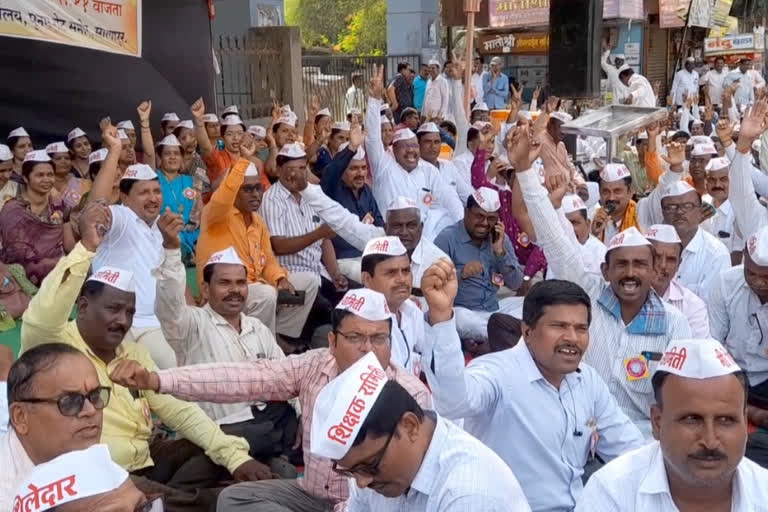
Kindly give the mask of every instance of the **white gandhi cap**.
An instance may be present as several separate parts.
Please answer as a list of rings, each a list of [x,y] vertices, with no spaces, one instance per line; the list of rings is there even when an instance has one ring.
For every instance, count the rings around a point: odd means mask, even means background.
[[[171,134],[162,139],[158,144],[158,146],[177,146],[177,147],[181,145],[178,139],[175,135]]]
[[[472,197],[481,209],[488,213],[496,213],[501,207],[499,195],[497,190],[486,187],[481,187],[472,193]]]
[[[164,113],[161,119],[161,122],[179,122],[180,120],[179,116],[175,113]]]
[[[417,133],[439,133],[439,129],[435,123],[433,122],[428,122],[423,124],[418,128]]]
[[[231,246],[223,250],[213,253],[205,264],[204,268],[210,265],[222,263],[223,264],[229,264],[240,265],[244,266],[244,264],[233,247]]]
[[[23,127],[19,127],[9,132],[8,137],[8,138],[15,137],[29,137],[29,135]]]
[[[135,293],[135,282],[133,272],[115,267],[107,266],[102,266],[89,277],[86,281],[93,282],[99,282],[129,293]]]
[[[285,144],[278,153],[278,156],[286,157],[292,159],[297,159],[306,157],[306,154],[303,148],[297,143],[291,143],[289,144]]]
[[[2,162],[10,160],[14,157],[10,149],[7,145],[1,144],[0,145],[0,162]]]
[[[101,162],[105,160],[108,154],[108,150],[106,148],[102,148],[98,150],[93,152],[89,156],[89,165],[94,163]]]
[[[577,195],[573,194],[569,194],[564,197],[562,203],[563,210],[565,214],[569,214],[575,212],[583,210],[586,211],[587,207],[583,200]]]
[[[125,120],[120,122],[115,126],[119,129],[130,130],[135,130],[133,123],[129,120]]]
[[[392,236],[385,236],[371,239],[367,242],[362,255],[363,257],[374,254],[393,256],[400,256],[406,254],[407,250],[398,237]]]
[[[77,127],[72,130],[69,133],[67,137],[67,142],[71,142],[74,139],[79,137],[86,136],[86,134],[81,128]]]
[[[630,227],[614,236],[609,242],[606,249],[610,251],[610,250],[623,247],[628,247],[651,246],[650,242],[642,235],[638,229],[634,227]]]
[[[348,311],[360,317],[370,321],[379,321],[391,319],[391,312],[388,306],[385,296],[379,292],[366,288],[348,290],[335,309]]]
[[[408,128],[401,128],[395,132],[393,139],[393,144],[400,141],[416,138],[416,135]]]
[[[616,182],[632,176],[626,165],[620,163],[607,163],[600,175],[601,180],[605,182]]]
[[[48,154],[65,153],[69,153],[69,149],[64,142],[55,142],[48,145],[45,150]],[[2,160],[1,156],[0,160]]]
[[[388,212],[399,210],[412,209],[419,209],[418,205],[413,199],[403,196],[399,196],[390,202],[388,206],[387,211]]]
[[[695,192],[695,189],[685,181],[677,181],[664,188],[661,198],[675,197],[683,195],[690,192]]]
[[[671,340],[667,346],[663,355],[658,364],[654,373],[662,371],[677,375],[682,377],[696,379],[705,379],[718,377],[734,373],[741,370],[732,357],[719,341],[710,338],[690,339]]]
[[[646,239],[664,243],[682,244],[676,230],[673,226],[666,224],[654,224],[646,230]]]
[[[760,266],[768,266],[768,226],[765,226],[749,237],[746,244],[749,257],[754,263]]]
[[[730,166],[730,160],[726,157],[718,157],[710,160],[705,168],[705,171],[710,172],[714,172],[724,170],[728,170]]]
[[[25,163],[30,161],[35,162],[50,162],[51,158],[45,150],[35,150],[27,153],[24,158]]]
[[[382,391],[388,379],[378,360],[373,352],[369,352],[354,364],[328,383],[318,394],[313,411],[311,433],[311,453],[317,456],[338,460],[344,457],[352,446],[357,435]]]
[[[365,150],[364,150],[362,145],[357,148],[357,149],[352,159],[355,160],[364,160],[365,158]],[[339,151],[341,151],[347,148],[348,148],[349,144],[350,143],[346,142],[339,147]]]
[[[145,164],[133,164],[127,168],[120,180],[131,179],[145,181],[156,179],[158,174],[149,166]]]
[[[266,130],[263,126],[257,125],[252,125],[247,129],[248,133],[249,133],[255,137],[262,138],[266,137]]]

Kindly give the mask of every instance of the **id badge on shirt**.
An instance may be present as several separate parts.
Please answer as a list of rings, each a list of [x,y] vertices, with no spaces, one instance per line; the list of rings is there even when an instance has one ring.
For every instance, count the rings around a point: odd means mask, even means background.
[[[626,376],[628,381],[634,381],[646,379],[650,376],[648,361],[643,355],[625,358],[623,364]]]

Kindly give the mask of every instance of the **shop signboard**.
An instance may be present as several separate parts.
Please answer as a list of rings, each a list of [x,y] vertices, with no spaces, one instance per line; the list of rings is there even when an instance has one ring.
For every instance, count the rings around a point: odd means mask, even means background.
[[[659,0],[659,24],[660,28],[673,28],[685,26],[685,21],[690,5],[690,0]]]
[[[549,37],[548,33],[494,33],[482,34],[479,38],[477,52],[484,55],[511,54],[510,55],[547,53],[549,49]]]
[[[610,19],[619,18],[624,19],[644,19],[644,10],[643,0],[605,0],[603,3],[603,19]]]
[[[761,51],[765,48],[763,38],[758,34],[748,33],[715,38],[706,38],[704,41],[704,51],[705,55],[711,55],[735,53],[741,53],[749,51]]]
[[[550,0],[489,0],[489,27],[511,27],[546,26],[549,21]]]

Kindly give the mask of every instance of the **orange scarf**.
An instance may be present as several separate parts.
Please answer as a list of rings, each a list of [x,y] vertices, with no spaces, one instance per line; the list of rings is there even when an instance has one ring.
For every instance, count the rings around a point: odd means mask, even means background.
[[[639,229],[639,225],[637,221],[637,216],[636,201],[630,200],[628,204],[620,226],[618,232],[621,232],[631,227],[635,227]],[[600,237],[600,240],[605,242],[604,238],[605,234],[605,230],[604,230]]]

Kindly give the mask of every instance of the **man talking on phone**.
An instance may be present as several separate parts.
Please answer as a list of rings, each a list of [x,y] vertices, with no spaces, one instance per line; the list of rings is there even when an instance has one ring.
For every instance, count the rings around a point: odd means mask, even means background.
[[[496,295],[502,284],[514,291],[523,283],[523,273],[516,257],[512,243],[504,231],[504,226],[499,219],[500,201],[498,191],[482,186],[467,198],[464,219],[442,231],[435,240],[435,245],[447,254],[456,266],[459,278],[458,293],[455,302],[455,309],[457,329],[461,339],[483,342],[488,339],[487,325],[491,314],[498,312],[509,314],[517,319],[521,317],[522,297],[510,297],[499,301]]]

